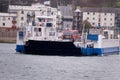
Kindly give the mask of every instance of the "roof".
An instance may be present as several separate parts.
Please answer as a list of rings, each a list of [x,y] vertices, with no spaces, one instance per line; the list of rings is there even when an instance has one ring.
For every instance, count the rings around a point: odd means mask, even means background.
[[[90,8],[87,7],[79,9],[83,12],[103,12],[110,13],[114,13],[118,12],[118,9],[116,8],[92,8],[88,7]]]
[[[10,16],[8,17],[12,16],[10,17],[17,16],[16,14],[12,13],[0,13],[0,16],[3,16],[1,17],[6,16],[4,17]]]
[[[65,16],[73,16],[73,11],[72,6],[68,5],[70,6],[58,6],[59,10],[60,10],[62,15]]]

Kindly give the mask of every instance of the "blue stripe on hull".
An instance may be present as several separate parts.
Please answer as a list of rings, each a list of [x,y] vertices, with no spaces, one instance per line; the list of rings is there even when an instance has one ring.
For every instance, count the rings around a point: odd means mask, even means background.
[[[98,55],[102,55],[102,49],[98,48],[82,48],[81,50],[83,51],[81,52],[83,56],[89,56]]]
[[[114,54],[115,53],[119,53],[120,49],[119,47],[111,47],[107,48],[83,48],[81,49],[82,53],[82,55],[87,56],[99,55],[100,57],[102,54],[106,55],[104,54],[108,55],[112,53]]]
[[[25,52],[25,48],[24,45],[16,45],[16,52],[24,53]]]

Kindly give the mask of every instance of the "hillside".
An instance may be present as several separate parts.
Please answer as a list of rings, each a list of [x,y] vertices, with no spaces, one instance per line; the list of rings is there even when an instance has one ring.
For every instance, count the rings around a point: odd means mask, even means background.
[[[56,4],[63,5],[71,4],[75,6],[88,7],[119,7],[118,4],[119,6],[120,2],[119,0],[51,0],[51,6],[55,7],[58,5]],[[0,0],[0,12],[7,12],[8,3],[9,4],[24,5],[31,5],[29,4],[34,3],[38,2],[43,3],[44,0],[4,0]],[[10,3],[8,2],[10,1]]]

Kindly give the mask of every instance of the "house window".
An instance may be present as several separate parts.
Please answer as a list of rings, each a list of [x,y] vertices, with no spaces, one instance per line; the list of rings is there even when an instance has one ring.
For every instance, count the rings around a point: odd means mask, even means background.
[[[95,25],[95,23],[91,23],[94,25]]]
[[[109,20],[112,21],[112,18]]]
[[[89,15],[89,11],[87,14]]]
[[[95,15],[95,12],[92,14]]]
[[[95,18],[92,19],[95,20]]]
[[[55,13],[52,12],[51,14],[53,15]]]
[[[21,14],[24,14],[24,11],[22,9]]]
[[[87,20],[89,20],[89,17],[87,17]]]
[[[112,26],[112,23],[109,24]]]
[[[107,13],[104,14],[107,15]]]
[[[24,20],[24,17],[21,17],[21,20]]]
[[[3,26],[5,26],[5,23],[3,23]]]
[[[103,19],[106,21],[106,18]]]
[[[7,19],[10,20],[10,17]]]

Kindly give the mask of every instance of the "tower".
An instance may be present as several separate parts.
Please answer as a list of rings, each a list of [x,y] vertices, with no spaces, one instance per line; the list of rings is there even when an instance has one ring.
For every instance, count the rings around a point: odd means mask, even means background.
[[[73,23],[73,28],[74,30],[78,30],[78,31],[82,32],[82,20],[83,14],[81,10],[80,11],[80,7],[77,7],[77,8],[74,12],[73,20],[74,18]]]

